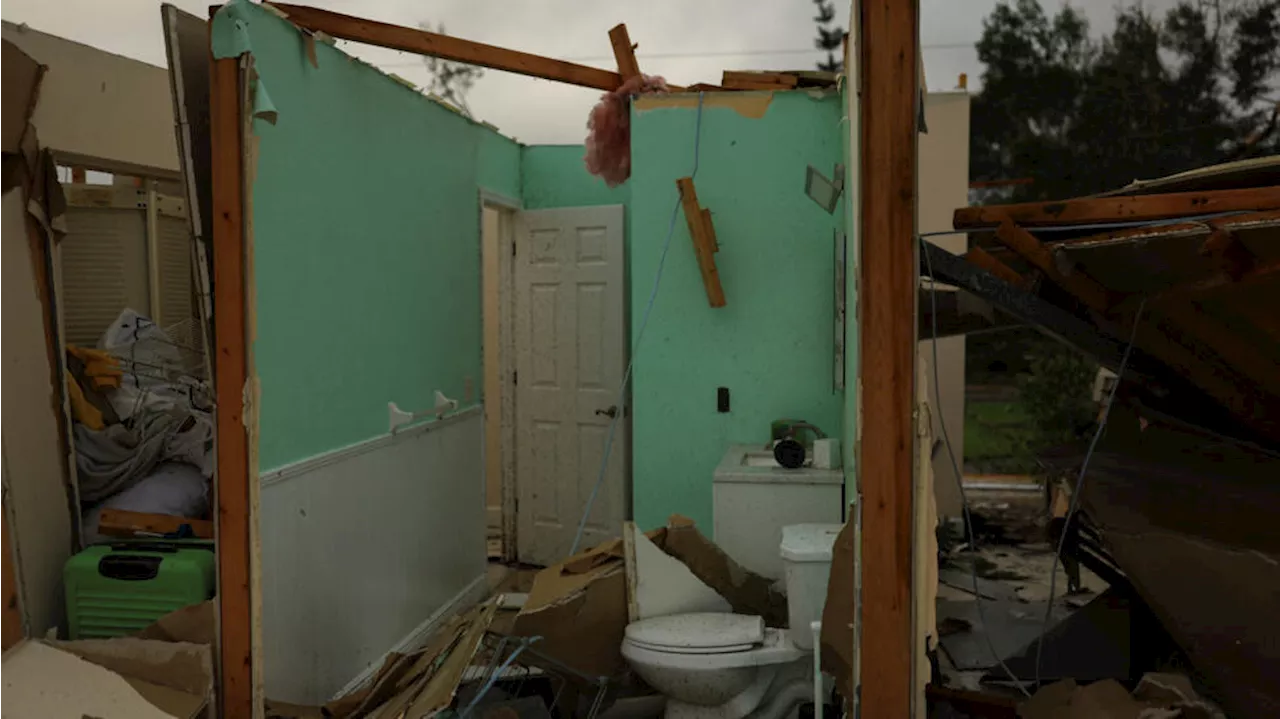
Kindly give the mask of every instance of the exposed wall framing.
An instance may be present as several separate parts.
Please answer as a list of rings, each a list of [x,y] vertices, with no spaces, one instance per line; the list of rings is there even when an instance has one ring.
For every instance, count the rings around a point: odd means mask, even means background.
[[[862,591],[859,646],[860,663],[861,713],[869,719],[910,717],[914,703],[913,582],[913,501],[915,376],[918,267],[915,238],[919,48],[918,1],[866,0],[860,4],[861,90],[861,260],[859,265],[860,415],[870,421],[860,423],[859,479],[862,526],[860,566]]]
[[[221,706],[226,719],[252,719],[261,709],[255,706],[253,635],[254,623],[252,577],[254,554],[251,538],[252,512],[249,487],[249,446],[245,410],[245,396],[248,376],[246,318],[246,257],[242,142],[246,119],[242,99],[245,80],[240,58],[214,59],[211,72],[211,118],[214,275],[218,290],[215,295],[216,353],[215,357],[216,427],[216,474],[215,491],[219,606]]]

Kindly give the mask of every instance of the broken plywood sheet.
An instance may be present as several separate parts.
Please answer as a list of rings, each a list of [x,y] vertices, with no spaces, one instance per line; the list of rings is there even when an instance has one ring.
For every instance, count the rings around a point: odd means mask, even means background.
[[[167,667],[146,656],[131,656],[119,648],[83,648],[80,642],[70,642],[57,646],[41,641],[27,641],[5,654],[3,663],[4,715],[7,719],[48,719],[52,717],[93,717],[97,719],[173,719],[199,716],[205,705],[207,697],[147,680],[164,679]],[[143,674],[123,675],[73,652],[72,647]],[[207,692],[212,674],[203,677]],[[212,664],[206,648],[205,661]]]
[[[628,522],[624,527],[624,539],[627,549],[627,570],[629,615],[630,621],[680,614],[703,612],[730,612],[732,607],[721,595],[697,577],[687,565],[664,552],[651,540],[636,530],[634,523]]]

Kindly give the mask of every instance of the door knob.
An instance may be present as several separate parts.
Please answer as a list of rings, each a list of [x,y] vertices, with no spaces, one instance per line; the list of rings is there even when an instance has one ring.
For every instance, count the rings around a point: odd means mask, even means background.
[[[618,413],[618,407],[615,405],[605,409],[597,409],[595,412],[596,415],[606,416],[612,419],[617,417]]]

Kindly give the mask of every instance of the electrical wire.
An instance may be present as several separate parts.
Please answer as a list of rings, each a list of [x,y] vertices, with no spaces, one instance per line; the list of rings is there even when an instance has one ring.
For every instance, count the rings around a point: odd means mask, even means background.
[[[579,522],[569,557],[575,555],[578,551],[589,515],[606,476],[606,472],[617,425],[624,411],[626,395],[633,369],[635,358],[638,354],[657,296],[668,251],[671,244],[682,203],[678,192],[671,214],[666,238],[660,254],[651,292],[640,322],[630,356],[619,390],[616,405],[620,410],[611,418],[599,474]],[[689,177],[696,178],[699,166],[700,144],[700,133],[703,110],[704,93],[699,93],[695,121],[693,151],[693,166]]]
[[[509,666],[527,649],[534,643],[544,638],[539,635],[521,639],[520,644],[494,672],[488,679],[472,700],[459,714],[460,719],[466,719],[472,711],[487,694],[493,686],[502,676]]]
[[[926,241],[921,234],[919,240],[930,277],[930,286],[932,350],[931,372],[935,391],[935,403],[945,449],[952,466],[954,478],[959,491],[969,547],[976,553],[977,548],[969,504],[964,487],[962,471],[953,453],[941,400],[942,395],[938,362],[937,290],[937,282],[934,278]],[[981,633],[993,657],[1023,695],[1029,698],[1030,694],[1000,656],[992,641],[984,613],[982,596],[978,586],[977,561],[976,554],[974,560],[969,563],[976,609],[983,629]]]
[[[1111,409],[1130,357],[1135,342],[1137,330],[1142,319],[1147,297],[1143,297],[1135,315],[1128,342],[1097,428],[1091,440],[1080,469],[1072,494],[1062,531],[1058,541],[1050,572],[1049,593],[1042,628],[1036,641],[1035,679],[1037,687],[1041,680],[1041,668],[1043,648],[1043,638],[1049,629],[1056,586],[1056,573],[1073,520],[1078,508],[1085,476],[1089,462],[1106,427]]]

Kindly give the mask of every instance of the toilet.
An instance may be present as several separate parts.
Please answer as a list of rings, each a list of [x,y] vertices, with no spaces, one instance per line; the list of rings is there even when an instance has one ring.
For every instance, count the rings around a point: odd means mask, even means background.
[[[767,628],[762,617],[727,613],[678,614],[641,620],[627,626],[621,652],[637,675],[667,698],[666,719],[782,719],[813,697],[813,658],[814,632],[810,623],[820,621],[825,600],[833,543],[842,526],[835,524],[804,524],[783,527],[780,551],[784,567],[790,629]]]

